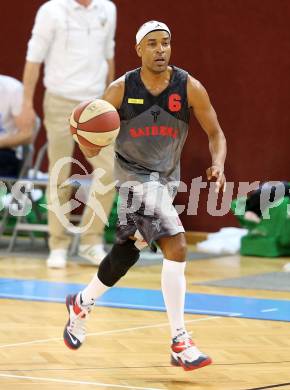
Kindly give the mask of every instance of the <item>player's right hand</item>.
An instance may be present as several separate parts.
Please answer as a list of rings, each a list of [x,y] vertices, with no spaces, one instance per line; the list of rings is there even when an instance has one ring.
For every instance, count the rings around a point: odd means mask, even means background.
[[[90,158],[97,156],[100,152],[102,148],[101,146],[96,146],[92,148],[83,147],[85,146],[79,144],[79,146],[81,150],[85,157]]]

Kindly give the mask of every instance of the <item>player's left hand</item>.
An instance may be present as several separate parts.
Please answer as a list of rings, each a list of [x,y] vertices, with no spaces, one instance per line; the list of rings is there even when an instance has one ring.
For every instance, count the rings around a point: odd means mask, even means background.
[[[224,173],[223,167],[218,167],[220,166],[213,165],[206,170],[207,178],[209,180],[213,179],[211,178],[216,178],[215,189],[215,193],[217,193],[222,189],[223,192],[227,191],[226,190],[226,179]]]

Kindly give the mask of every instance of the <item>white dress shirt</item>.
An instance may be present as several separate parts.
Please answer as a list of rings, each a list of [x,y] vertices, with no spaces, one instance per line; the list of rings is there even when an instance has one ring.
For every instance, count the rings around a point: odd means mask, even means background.
[[[21,82],[14,78],[4,75],[0,75],[0,138],[4,138],[11,135],[15,134],[19,131],[15,124],[14,118],[20,114],[22,108],[23,94],[23,86]],[[22,147],[21,146],[12,148],[11,149],[15,149],[17,158],[22,158]]]
[[[1,138],[12,135],[18,132],[18,130],[15,124],[14,118],[20,114],[22,107],[23,88],[22,83],[14,78],[8,76],[0,75],[0,136]]]
[[[101,96],[106,86],[106,79],[108,71],[108,65],[107,60],[114,58],[114,49],[115,43],[114,39],[116,26],[116,7],[110,0],[93,0],[88,7],[84,7],[74,0],[50,0],[43,4],[38,10],[32,32],[32,36],[28,44],[27,61],[45,64],[44,71],[44,84],[48,91],[55,94],[69,99],[81,101]]]

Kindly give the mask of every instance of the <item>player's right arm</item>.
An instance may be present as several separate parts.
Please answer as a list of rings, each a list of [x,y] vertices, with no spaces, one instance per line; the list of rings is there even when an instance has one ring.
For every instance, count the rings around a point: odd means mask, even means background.
[[[116,80],[111,83],[107,88],[102,98],[110,103],[118,110],[121,106],[123,100],[125,88],[125,76],[122,76]]]
[[[110,103],[118,110],[121,106],[123,100],[125,87],[125,77],[123,76],[118,79],[114,81],[109,85],[105,91],[103,97],[102,95],[102,99],[107,101]],[[98,147],[91,148],[87,148],[83,146],[79,145],[80,148],[84,155],[89,158],[96,157],[94,156],[98,155],[102,148]]]

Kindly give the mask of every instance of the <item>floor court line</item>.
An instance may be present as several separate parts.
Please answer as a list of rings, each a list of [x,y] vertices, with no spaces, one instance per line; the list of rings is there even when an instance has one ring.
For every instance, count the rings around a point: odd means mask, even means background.
[[[185,312],[191,314],[215,315],[220,316],[247,318],[276,321],[285,321],[290,322],[290,300],[284,299],[277,299],[259,298],[243,296],[232,296],[216,294],[198,293],[187,292],[185,299]],[[78,283],[69,283],[46,281],[42,281],[31,279],[0,278],[0,297],[5,298],[37,301],[64,302],[64,297],[69,294],[76,293],[86,286]],[[131,308],[136,310],[165,311],[163,296],[161,290],[123,287],[113,287],[104,293],[100,300],[96,300],[96,305],[101,305],[107,307],[119,307]],[[277,310],[268,310],[273,308]]]
[[[240,313],[228,311],[206,310],[204,310],[193,308],[191,314],[212,315],[218,315],[232,317],[236,317],[243,316],[243,313]],[[135,309],[136,305],[127,303],[123,304],[118,302],[118,304],[114,303],[115,302],[109,303],[107,303],[100,300],[96,302],[96,306],[103,306],[117,308],[115,307],[122,308]],[[160,311],[164,311],[164,307],[162,306],[157,306],[143,305],[139,304],[137,309],[143,310]]]
[[[1,374],[0,372],[0,378],[8,378],[15,379],[32,380],[46,382],[62,383],[67,384],[88,385],[94,386],[97,387],[118,388],[124,389],[143,390],[163,390],[159,388],[145,387],[144,387],[120,385],[104,383],[95,382],[87,381],[78,381],[62,379],[52,378],[39,377],[29,376],[25,376],[9,374]]]
[[[123,308],[140,310],[161,311],[165,311],[164,306],[160,306],[154,305],[154,306],[138,304],[139,305],[127,303],[114,302],[110,302],[99,300],[95,302],[95,306],[100,306],[116,308]],[[190,312],[189,310],[185,312],[191,314],[214,315],[219,315],[229,317],[236,317],[243,316],[243,313],[234,312],[230,311],[208,310],[204,310],[196,308],[191,308]],[[12,296],[9,294],[1,293],[1,298],[27,300],[35,301],[35,296],[29,295],[19,295],[15,294]],[[49,297],[40,296],[36,299],[45,302],[51,302],[51,298]],[[64,298],[54,298],[54,302],[63,303]],[[266,312],[265,310],[260,312]]]
[[[164,322],[166,323],[161,323],[150,325],[146,325],[142,326],[134,327],[119,329],[108,331],[92,333],[87,333],[87,337],[94,336],[101,336],[114,334],[119,333],[123,333],[132,331],[136,331],[144,329],[156,328],[165,326],[169,326],[168,322]],[[54,341],[61,341],[64,339],[60,337],[58,338],[53,338],[43,339],[28,341],[20,343],[8,344],[0,345],[0,349],[29,345],[33,344],[37,344],[46,343]],[[212,317],[207,317],[199,318],[191,320],[186,320],[185,323],[190,323],[194,322],[207,321],[217,319],[221,317],[215,316],[210,316]]]
[[[290,382],[286,383],[285,383],[273,385],[266,386],[253,388],[249,389],[245,389],[248,390],[262,390],[271,389],[283,387],[287,386],[287,388],[289,388]]]

